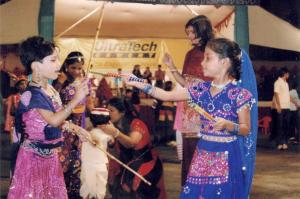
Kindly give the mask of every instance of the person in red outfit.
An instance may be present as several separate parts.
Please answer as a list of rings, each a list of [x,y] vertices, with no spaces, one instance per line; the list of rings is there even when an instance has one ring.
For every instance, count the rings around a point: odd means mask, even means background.
[[[27,82],[28,83],[26,78],[22,76],[16,82],[15,87],[16,93],[13,94],[8,97],[7,102],[6,118],[5,123],[5,131],[9,132],[10,133],[12,132],[14,124],[14,113],[16,109],[17,109],[21,94],[24,92],[27,86]]]
[[[11,159],[10,164],[11,172],[11,176],[12,178],[14,172],[18,151],[19,147],[19,143],[21,135],[17,134],[15,130],[15,124],[14,126],[15,116],[14,118],[22,93],[26,90],[28,83],[27,78],[23,76],[22,76],[17,79],[15,86],[16,92],[16,93],[9,96],[7,100],[6,120],[5,121],[5,131],[10,133],[10,140],[12,144],[11,147]]]
[[[162,88],[163,86],[163,85],[165,78],[165,71],[161,69],[161,65],[158,65],[158,68],[155,72],[155,81],[156,79],[155,85],[158,87]]]
[[[126,101],[120,98],[110,98],[107,109],[108,108],[111,120],[108,124],[99,125],[99,128],[105,133],[114,137],[115,139],[115,149],[119,159],[134,170],[151,182],[151,186],[147,185],[136,176],[135,176],[130,172],[119,165],[117,165],[112,159],[109,163],[109,175],[110,191],[112,195],[112,199],[167,199],[163,179],[163,166],[157,152],[153,148],[148,128],[143,121],[133,115]]]

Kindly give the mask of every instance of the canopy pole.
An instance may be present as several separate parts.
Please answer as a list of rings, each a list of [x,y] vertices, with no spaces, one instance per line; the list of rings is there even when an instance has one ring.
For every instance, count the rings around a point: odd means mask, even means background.
[[[55,1],[51,0],[41,0],[40,5],[39,16],[38,25],[39,35],[42,36],[48,40],[51,41],[53,40],[54,26],[54,19],[55,5]]]
[[[184,6],[195,16],[198,16],[199,15],[196,11],[192,9],[187,5]]]
[[[98,25],[96,31],[95,39],[94,40],[90,54],[88,63],[87,68],[87,76],[91,67],[91,63],[95,47],[97,41],[101,26],[103,21],[104,13],[104,9],[105,3],[103,3],[101,9]]]
[[[60,37],[75,27],[83,21],[92,15],[104,6],[100,6],[98,7],[83,17],[68,28],[67,29],[56,36],[55,35],[55,39],[59,38]]]
[[[242,48],[249,54],[249,27],[248,10],[248,6],[243,5],[241,6],[235,6],[235,24],[234,28],[235,32],[235,40],[240,46]]]

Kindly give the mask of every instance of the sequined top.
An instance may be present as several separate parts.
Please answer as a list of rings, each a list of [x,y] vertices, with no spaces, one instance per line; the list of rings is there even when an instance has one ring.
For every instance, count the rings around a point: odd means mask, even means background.
[[[28,139],[37,140],[45,140],[45,135],[43,131],[47,123],[43,117],[38,113],[37,109],[40,107],[34,108],[33,108],[23,114],[23,121],[25,125],[25,133],[27,133],[29,137],[28,138]],[[27,106],[31,105],[30,104],[30,103],[34,103],[36,102],[31,100],[32,97],[36,97],[38,96],[33,96],[31,91],[27,91],[23,93],[21,97],[21,101],[22,105]],[[62,104],[59,98],[52,98],[45,93],[44,93],[51,101],[51,102],[53,106],[56,111],[60,110],[62,106]]]
[[[66,104],[74,98],[76,92],[75,87],[73,84],[71,84],[61,90],[60,92],[63,103],[64,104]],[[86,98],[82,100],[79,104],[81,105],[85,104],[86,100]]]
[[[53,130],[57,130],[55,128],[50,126],[46,121],[40,114],[37,109],[43,109],[52,111],[47,102],[42,100],[47,98],[48,102],[52,105],[55,111],[59,111],[62,106],[58,93],[57,93],[52,97],[47,95],[42,89],[34,88],[29,87],[28,90],[23,93],[20,100],[20,109],[22,109],[17,111],[23,112],[22,116],[22,120],[25,126],[24,131],[27,136],[25,140],[22,144],[23,147],[34,152],[44,156],[51,155],[52,153],[52,148],[57,147],[62,140],[59,131],[57,135],[55,135]]]
[[[69,103],[74,97],[76,92],[76,89],[74,83],[71,83],[65,87],[60,91],[60,95],[62,100],[62,102],[64,105]],[[72,110],[72,113],[80,113],[80,114],[85,112],[87,98],[82,99],[84,100],[79,101],[81,102]],[[91,82],[89,79],[88,83],[89,95],[91,94]],[[82,124],[77,124],[80,125]]]
[[[188,89],[191,103],[195,103],[201,107],[214,117],[220,117],[238,124],[238,112],[243,108],[248,106],[250,109],[255,100],[252,95],[249,91],[238,86],[232,82],[227,84],[224,89],[212,97],[210,90],[211,86],[211,82],[203,82],[201,83],[195,83],[190,85]],[[216,131],[213,126],[214,122],[207,119],[204,116],[200,115],[201,124],[200,127],[200,131],[202,135],[210,136],[229,137],[233,135],[225,130]]]

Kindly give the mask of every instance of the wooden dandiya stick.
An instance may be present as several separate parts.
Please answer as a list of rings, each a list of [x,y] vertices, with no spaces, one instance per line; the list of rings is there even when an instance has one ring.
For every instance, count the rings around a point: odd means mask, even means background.
[[[104,9],[106,2],[103,2],[100,13],[98,24],[96,31],[95,39],[94,39],[92,47],[90,54],[89,60],[88,62],[88,66],[86,71],[87,73],[88,74],[90,70],[93,57],[93,56],[95,49],[96,43],[98,38],[98,34],[99,35],[103,20],[104,14]]]
[[[120,74],[110,72],[106,73],[102,73],[98,72],[90,71],[90,73],[100,75],[106,77],[118,77],[122,78],[122,75]]]
[[[190,103],[190,106],[193,108],[199,113],[209,120],[214,121],[215,119],[214,117],[205,111],[205,110],[195,103]]]
[[[137,172],[131,168],[115,157],[105,150],[99,145],[95,143],[92,139],[86,136],[83,137],[88,140],[88,142],[92,144],[106,154],[109,158],[114,160],[128,170],[138,177],[143,181],[150,186],[151,186],[151,182],[150,182],[147,180],[141,175]],[[79,136],[79,132],[76,131],[72,132]]]
[[[106,77],[114,77],[123,78],[123,75],[121,74],[109,72],[107,73],[93,72],[89,72],[91,73],[100,75]],[[129,77],[129,81],[135,81],[143,83],[147,83],[147,80],[145,79],[140,78],[136,77]]]

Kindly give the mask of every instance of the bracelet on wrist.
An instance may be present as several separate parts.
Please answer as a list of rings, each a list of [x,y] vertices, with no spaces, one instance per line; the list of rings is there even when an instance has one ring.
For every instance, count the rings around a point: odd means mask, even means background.
[[[142,90],[143,92],[149,95],[151,95],[151,94],[153,90],[153,86],[151,84],[147,84]]]
[[[170,69],[170,72],[174,73],[172,72],[178,72],[177,69]]]
[[[142,83],[145,82],[145,79],[140,78],[136,77],[131,77],[133,76],[129,77],[129,81],[134,81]]]
[[[66,113],[70,114],[72,112],[72,108],[68,105],[66,106],[65,107],[63,111]]]
[[[120,134],[120,132],[118,128],[115,134],[115,135],[112,136],[116,139]]]
[[[234,124],[234,128],[231,132],[231,134],[236,135],[239,133],[240,129],[240,128],[239,124],[235,123]]]
[[[70,127],[70,122],[68,121],[66,122],[62,125],[62,130],[65,131],[69,131]]]

